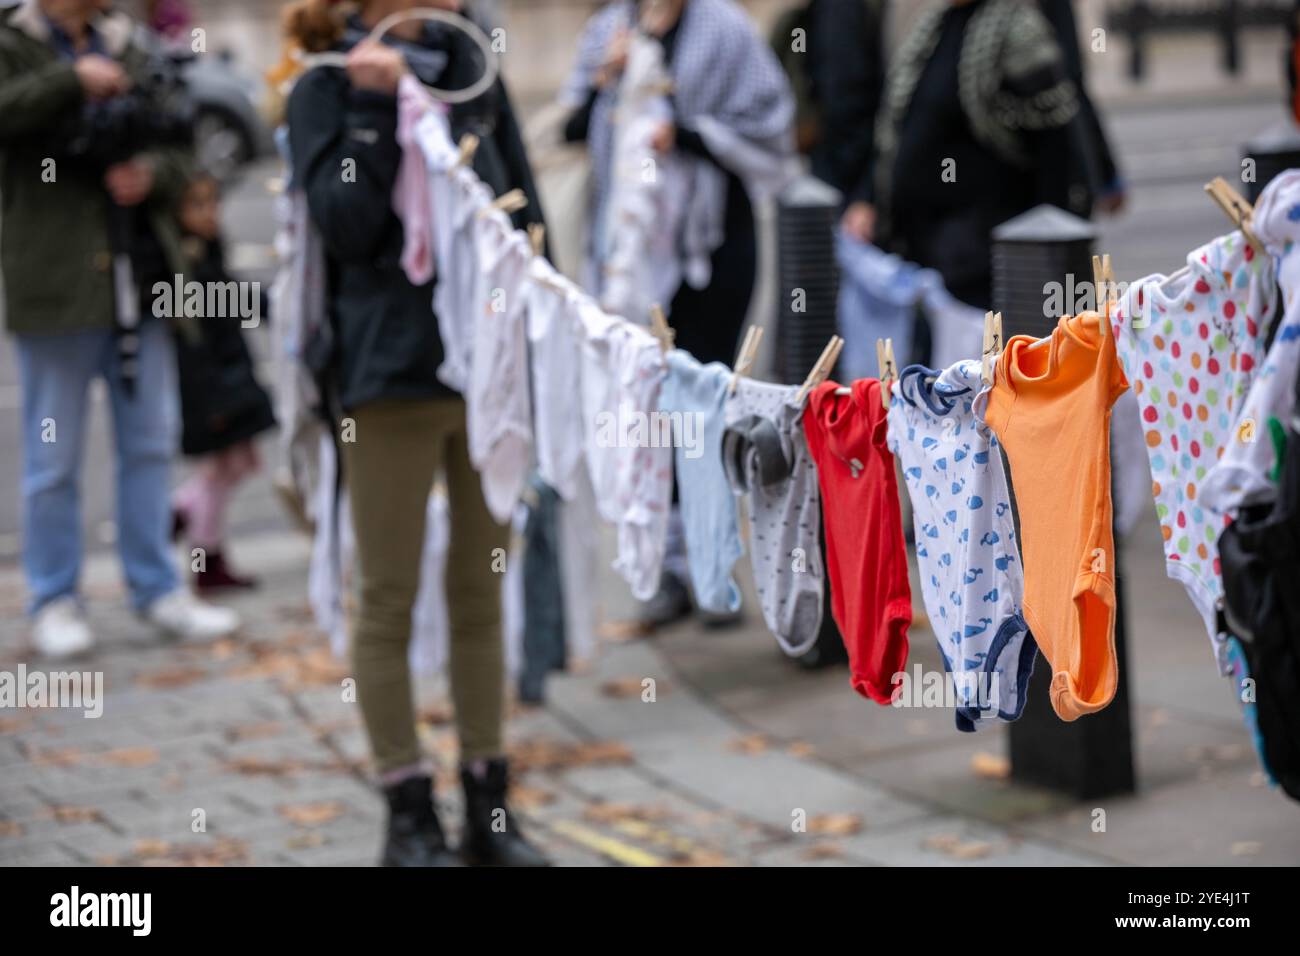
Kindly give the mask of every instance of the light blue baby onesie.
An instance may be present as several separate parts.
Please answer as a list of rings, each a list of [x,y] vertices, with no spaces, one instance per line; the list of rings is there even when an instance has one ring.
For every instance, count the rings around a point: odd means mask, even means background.
[[[668,374],[660,389],[660,411],[681,416],[681,420],[674,419],[674,462],[689,569],[697,606],[712,613],[734,612],[740,608],[741,594],[730,572],[743,551],[737,524],[737,503],[724,469],[721,452],[730,370],[718,362],[702,365],[685,351],[673,350],[667,354]]]

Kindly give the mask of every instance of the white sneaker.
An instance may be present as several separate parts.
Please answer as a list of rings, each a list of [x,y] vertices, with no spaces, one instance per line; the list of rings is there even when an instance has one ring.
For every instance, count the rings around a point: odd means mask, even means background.
[[[234,611],[204,603],[184,588],[178,588],[153,602],[144,613],[145,618],[166,635],[191,640],[212,640],[230,635],[238,629],[241,621]]]
[[[67,596],[51,602],[42,607],[35,617],[33,632],[33,642],[40,656],[50,659],[65,659],[86,653],[94,646],[94,638],[75,599]]]

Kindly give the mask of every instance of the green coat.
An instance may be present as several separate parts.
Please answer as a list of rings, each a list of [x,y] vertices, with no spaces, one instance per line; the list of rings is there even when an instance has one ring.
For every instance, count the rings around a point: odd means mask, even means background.
[[[48,27],[34,0],[0,14],[0,271],[4,275],[6,328],[19,335],[58,333],[110,328],[114,321],[107,220],[108,193],[102,184],[54,167],[55,181],[47,183],[46,160],[54,150],[48,138],[83,106],[84,95],[72,64],[58,59],[48,42]],[[189,157],[184,151],[170,149],[149,153],[155,164],[155,187],[147,204],[155,233],[175,274],[186,271],[173,211],[189,176]],[[144,54],[134,40],[134,24],[122,14],[107,14],[94,21],[108,51],[135,78],[143,71]]]

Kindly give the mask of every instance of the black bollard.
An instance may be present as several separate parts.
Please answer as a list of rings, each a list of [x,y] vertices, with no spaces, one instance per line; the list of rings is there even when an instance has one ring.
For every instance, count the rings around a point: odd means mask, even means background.
[[[1121,572],[1117,554],[1114,559],[1116,586],[1116,648],[1120,680],[1114,700],[1104,709],[1066,724],[1057,717],[1049,702],[1050,668],[1040,654],[1028,687],[1028,698],[1021,718],[1009,726],[1011,778],[1062,792],[1082,800],[1132,792],[1135,784],[1130,706],[1127,685],[1126,638]],[[1021,333],[1044,337],[1055,327],[1060,316],[1093,307],[1091,254],[1096,232],[1090,223],[1055,207],[1042,205],[997,227],[993,232],[993,299],[995,308],[1003,313],[1004,337]]]
[[[1284,170],[1300,167],[1300,129],[1292,120],[1284,120],[1251,138],[1243,146],[1243,158],[1253,161],[1253,175],[1245,182],[1247,197],[1252,203],[1256,203],[1265,186]]]

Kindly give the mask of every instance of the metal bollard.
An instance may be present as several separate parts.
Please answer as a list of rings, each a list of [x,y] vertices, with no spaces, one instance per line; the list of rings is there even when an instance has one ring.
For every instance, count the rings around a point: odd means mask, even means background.
[[[1247,196],[1252,203],[1257,202],[1262,191],[1271,180],[1285,170],[1300,167],[1300,129],[1292,120],[1284,120],[1249,139],[1242,147],[1243,159],[1252,160],[1254,165],[1253,176],[1246,184]]]
[[[1022,716],[1009,727],[1011,774],[1013,779],[1067,793],[1080,800],[1132,792],[1135,788],[1132,734],[1128,691],[1122,569],[1117,554],[1114,561],[1116,584],[1116,649],[1120,679],[1114,700],[1103,710],[1066,724],[1057,717],[1049,701],[1051,672],[1040,654],[1027,689],[1028,698]],[[1045,300],[1050,283],[1062,284],[1065,315],[1076,312],[1075,302],[1092,286],[1091,255],[1096,232],[1090,223],[1055,207],[1042,205],[993,229],[993,302],[1002,313],[1005,337],[1020,333],[1043,337],[1055,327],[1060,315],[1046,315]],[[1088,295],[1085,303],[1091,308],[1096,300]]]

